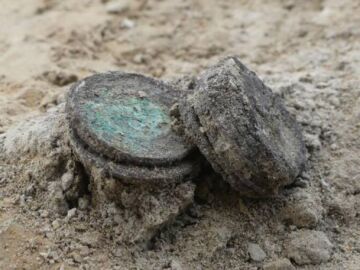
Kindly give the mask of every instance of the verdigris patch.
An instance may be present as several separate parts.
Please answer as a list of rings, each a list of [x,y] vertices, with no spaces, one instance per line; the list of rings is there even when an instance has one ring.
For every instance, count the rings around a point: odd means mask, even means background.
[[[102,102],[91,101],[85,105],[85,109],[88,121],[92,123],[93,129],[99,138],[102,138],[115,147],[119,145],[126,151],[135,153],[141,155],[145,152],[149,152],[159,147],[160,140],[155,140],[169,132],[171,120],[165,109],[145,98],[130,97],[121,100],[113,101],[107,104]]]

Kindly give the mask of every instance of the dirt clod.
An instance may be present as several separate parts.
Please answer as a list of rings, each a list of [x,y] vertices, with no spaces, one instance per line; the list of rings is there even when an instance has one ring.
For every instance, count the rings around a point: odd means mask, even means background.
[[[247,251],[251,259],[252,260],[256,262],[260,262],[264,260],[266,258],[266,254],[258,244],[254,243],[248,243],[248,249]]]
[[[292,259],[295,263],[299,265],[314,264],[320,264],[327,261],[331,258],[333,246],[332,244],[324,233],[320,231],[301,230],[299,231],[295,231],[290,234],[285,247],[289,259]]]

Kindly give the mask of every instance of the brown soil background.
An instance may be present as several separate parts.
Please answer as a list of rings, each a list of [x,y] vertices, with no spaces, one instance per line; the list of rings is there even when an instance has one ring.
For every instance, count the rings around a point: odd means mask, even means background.
[[[285,244],[288,234],[300,228],[282,222],[281,211],[293,192],[304,192],[315,202],[318,221],[314,229],[324,231],[334,246],[332,257],[328,262],[318,265],[295,266],[300,269],[360,269],[360,79],[360,2],[348,0],[281,1],[209,0],[170,1],[166,0],[118,1],[127,4],[125,9],[117,14],[108,14],[105,1],[87,0],[15,0],[1,0],[0,11],[0,133],[5,133],[9,127],[24,119],[41,113],[62,102],[70,83],[78,78],[109,70],[133,71],[168,80],[181,75],[198,73],[201,69],[227,55],[238,54],[244,63],[258,74],[276,92],[283,96],[289,109],[303,126],[309,154],[309,165],[305,187],[296,187],[286,191],[281,199],[261,201],[241,199],[235,196],[223,198],[223,194],[212,194],[214,198],[196,206],[191,221],[181,221],[186,225],[171,228],[164,232],[150,250],[139,250],[119,246],[102,234],[101,230],[80,219],[60,238],[51,230],[52,220],[38,214],[37,209],[24,209],[17,202],[21,189],[17,190],[17,184],[0,178],[0,269],[157,269],[242,269],[262,269],[263,263],[253,262],[247,257],[245,243],[249,241],[258,243],[267,254],[266,263],[286,256]],[[89,250],[81,250],[82,236],[87,239]],[[69,248],[58,251],[59,241],[63,241]],[[49,252],[57,252],[57,258],[49,261]],[[124,26],[127,20],[134,22],[133,27]]]

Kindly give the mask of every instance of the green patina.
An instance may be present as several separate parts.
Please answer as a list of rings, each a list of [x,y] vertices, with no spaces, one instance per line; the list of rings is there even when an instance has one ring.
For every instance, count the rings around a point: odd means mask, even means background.
[[[124,149],[132,153],[141,153],[152,150],[156,145],[154,139],[168,133],[170,128],[170,117],[164,108],[157,104],[145,98],[130,97],[117,100],[102,97],[96,100],[88,102],[84,107],[87,119],[90,127],[99,139],[104,141],[116,148]]]

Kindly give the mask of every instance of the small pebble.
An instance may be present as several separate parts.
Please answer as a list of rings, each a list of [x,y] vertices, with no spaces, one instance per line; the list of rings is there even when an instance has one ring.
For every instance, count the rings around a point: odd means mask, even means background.
[[[320,140],[319,135],[315,134],[311,134],[305,133],[304,136],[305,142],[307,147],[310,152],[312,152],[316,150],[319,151],[321,149],[322,145]]]
[[[144,55],[139,53],[140,54],[136,54],[133,58],[133,62],[137,64],[142,64],[146,62],[146,59]]]
[[[59,220],[57,219],[52,222],[52,226],[54,230],[58,229],[61,225]]]
[[[121,28],[127,29],[131,29],[135,27],[135,22],[129,19],[125,18],[121,23]]]
[[[74,180],[73,174],[71,172],[67,172],[63,174],[61,178],[61,185],[63,190],[65,191],[69,189],[72,185]]]
[[[75,217],[77,209],[75,208],[70,209],[67,213],[67,217],[65,217],[69,220],[73,218],[74,217]]]
[[[335,151],[336,150],[338,149],[338,145],[335,143],[334,143],[330,145],[331,150]]]
[[[64,195],[61,185],[62,184],[57,181],[55,182],[50,182],[48,188],[49,198],[50,198],[48,207],[53,210],[57,213],[62,215],[66,215],[68,210],[69,210],[68,205],[68,204]]]
[[[264,260],[266,258],[266,254],[258,244],[254,243],[249,243],[248,246],[248,253],[251,259],[252,260],[256,262],[260,262]]]
[[[80,199],[79,197],[78,205],[80,210],[86,210],[88,208],[89,204],[89,199],[86,197],[81,197]]]
[[[73,256],[72,257],[75,262],[80,263],[83,261],[82,257],[79,255],[81,254],[75,253],[71,255]]]

